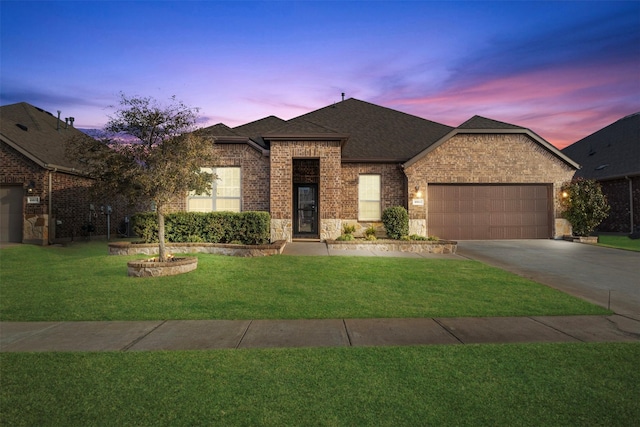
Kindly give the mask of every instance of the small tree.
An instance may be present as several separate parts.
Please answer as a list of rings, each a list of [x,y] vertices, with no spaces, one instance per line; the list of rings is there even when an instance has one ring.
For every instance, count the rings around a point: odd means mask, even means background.
[[[193,190],[200,194],[208,193],[213,178],[212,174],[201,171],[201,167],[213,164],[215,159],[211,142],[194,133],[198,110],[187,106],[173,97],[166,107],[149,97],[130,97],[120,94],[120,108],[109,119],[105,127],[107,137],[99,141],[75,140],[70,145],[71,152],[87,165],[89,172],[97,179],[97,183],[113,193],[119,194],[131,201],[147,200],[155,204],[158,222],[159,260],[166,262],[164,217],[171,201]]]
[[[581,236],[587,236],[592,233],[595,229],[608,215],[610,207],[602,191],[600,184],[594,180],[577,179],[562,186],[562,206],[564,210],[563,216],[571,223],[574,235]]]

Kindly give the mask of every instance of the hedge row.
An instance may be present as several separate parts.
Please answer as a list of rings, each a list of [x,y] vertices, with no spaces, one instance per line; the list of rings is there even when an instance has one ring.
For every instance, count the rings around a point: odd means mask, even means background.
[[[165,215],[165,239],[169,242],[198,242],[221,243],[235,243],[252,245],[270,243],[270,216],[268,212],[247,211],[238,213],[232,212],[211,212],[207,213],[193,212],[178,212]],[[156,213],[140,213],[132,216],[132,230],[147,243],[158,242],[157,233],[158,229]]]

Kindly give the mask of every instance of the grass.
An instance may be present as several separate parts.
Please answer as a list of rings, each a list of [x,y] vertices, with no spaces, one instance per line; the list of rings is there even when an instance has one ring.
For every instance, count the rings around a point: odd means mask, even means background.
[[[0,425],[15,426],[168,425],[282,426],[287,425],[346,426],[361,425],[394,426],[436,425],[481,426],[636,425],[640,417],[640,371],[636,368],[640,355],[640,344],[546,344],[251,350],[234,350],[190,352],[94,353],[1,353],[2,385],[0,392]]]
[[[599,235],[599,245],[609,247],[628,250],[640,252],[640,239],[631,239],[627,236],[615,235]]]
[[[75,243],[67,247],[44,247],[24,245],[2,249],[0,253],[0,319],[6,321],[219,319],[361,318],[384,317],[437,317],[607,314],[606,310],[550,288],[475,261],[349,257],[309,257],[279,256],[255,258],[242,258],[200,254],[198,270],[184,275],[156,278],[132,278],[127,276],[126,261],[140,256],[108,256],[106,242]]]

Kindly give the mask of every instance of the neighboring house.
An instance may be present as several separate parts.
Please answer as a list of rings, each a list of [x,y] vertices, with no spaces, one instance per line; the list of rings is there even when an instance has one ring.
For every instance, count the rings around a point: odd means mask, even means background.
[[[640,112],[623,118],[574,143],[561,151],[581,164],[581,169],[576,172],[575,177],[580,178],[597,180],[602,186],[603,191],[612,207],[609,216],[598,228],[600,232],[612,232],[631,233],[640,227]]]
[[[107,215],[102,213],[101,205],[92,199],[88,190],[94,181],[81,173],[81,165],[65,156],[65,142],[68,138],[84,135],[73,126],[73,120],[60,119],[43,110],[24,102],[0,107],[0,241],[40,244],[48,244],[58,240],[66,240],[93,234],[107,235]],[[110,230],[114,235],[120,222],[124,219],[124,207],[113,203]]]
[[[184,209],[192,211],[232,210],[263,210],[271,212],[271,240],[314,239],[324,240],[339,237],[344,224],[355,224],[360,231],[372,224],[383,234],[381,218],[384,209],[398,205],[407,207],[410,218],[410,233],[447,239],[485,239],[552,238],[570,234],[570,229],[559,211],[559,194],[562,184],[572,179],[579,165],[529,129],[476,116],[455,128],[355,99],[348,99],[286,121],[272,116],[234,128],[219,124],[200,131],[212,138],[219,162],[208,166],[218,176],[211,196],[190,195],[185,201]]]

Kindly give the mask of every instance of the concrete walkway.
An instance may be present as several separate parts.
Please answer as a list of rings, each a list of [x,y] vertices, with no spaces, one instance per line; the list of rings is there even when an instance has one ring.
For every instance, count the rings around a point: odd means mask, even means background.
[[[401,346],[406,345],[504,343],[595,342],[640,342],[640,322],[623,316],[606,316],[503,317],[483,318],[420,318],[398,319],[313,319],[291,320],[190,320],[79,322],[0,322],[0,352],[104,351],[198,350],[297,347]]]

